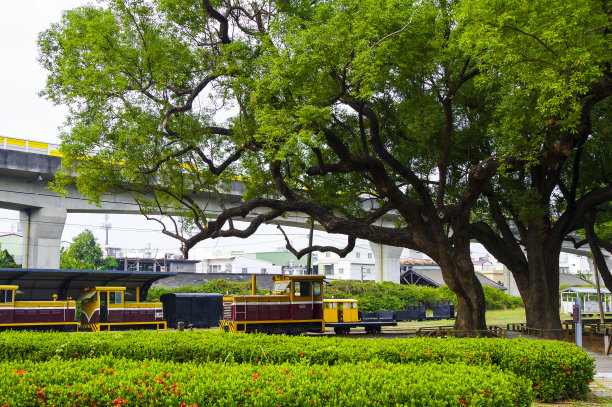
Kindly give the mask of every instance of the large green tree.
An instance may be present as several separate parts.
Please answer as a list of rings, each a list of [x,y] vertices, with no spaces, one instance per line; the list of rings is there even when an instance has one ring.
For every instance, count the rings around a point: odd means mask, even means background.
[[[516,168],[505,171],[486,189],[479,218],[473,225],[473,235],[493,254],[511,270],[525,303],[528,326],[547,330],[561,329],[558,309],[559,297],[559,254],[565,238],[583,227],[597,207],[612,199],[609,167],[606,163],[612,152],[609,130],[612,83],[609,29],[610,25],[610,6],[605,2],[588,0],[572,2],[534,2],[527,6],[520,2],[483,1],[470,4],[464,11],[464,23],[471,27],[464,31],[465,45],[471,47],[479,56],[483,77],[501,81],[504,97],[502,103],[497,106],[496,120],[491,124],[493,130],[503,135],[508,144],[497,146],[499,152],[523,161]]]
[[[483,290],[475,276],[469,250],[471,211],[497,171],[516,171],[531,161],[518,158],[537,156],[532,144],[499,152],[514,139],[493,125],[512,88],[494,74],[494,58],[469,41],[469,29],[458,12],[461,2],[345,0],[318,2],[238,2],[201,0],[109,1],[105,8],[85,7],[67,12],[61,21],[40,35],[41,62],[50,72],[44,95],[71,108],[63,139],[63,171],[56,184],[59,189],[75,177],[78,188],[95,202],[107,190],[132,192],[146,214],[156,211],[166,216],[182,215],[163,232],[180,240],[184,254],[200,240],[228,236],[249,237],[263,222],[271,222],[290,213],[304,213],[329,232],[348,235],[348,245],[343,249],[315,246],[299,251],[331,250],[344,255],[352,249],[356,238],[419,250],[439,263],[446,283],[458,295],[457,329],[485,329]],[[217,212],[201,197],[209,193],[229,196],[239,179],[244,190],[242,201],[230,203],[220,198]],[[234,221],[248,219],[248,226],[240,230]],[[516,125],[520,111],[504,127]],[[542,79],[525,77],[531,87]],[[484,68],[489,73],[476,83]],[[514,78],[516,74],[510,70],[502,74]],[[520,46],[509,40],[508,47]]]
[[[86,229],[74,238],[68,250],[60,250],[60,269],[89,270],[111,270],[116,268],[118,264],[113,257],[108,257],[104,258],[102,250],[97,243],[94,235],[90,230]]]

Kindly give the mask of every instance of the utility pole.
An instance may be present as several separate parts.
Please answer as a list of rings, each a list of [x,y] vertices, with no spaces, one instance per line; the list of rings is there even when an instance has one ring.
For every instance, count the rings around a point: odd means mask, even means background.
[[[112,228],[112,224],[109,221],[109,215],[107,214],[106,213],[104,222],[101,226],[101,228],[105,229],[106,234],[105,245],[106,246],[108,246],[108,230]]]
[[[312,268],[311,270],[312,264],[312,252],[309,252],[307,256],[307,267],[306,274],[312,274]],[[308,247],[312,247],[313,241],[314,224],[314,220],[312,220],[311,223],[310,227],[309,240]]]

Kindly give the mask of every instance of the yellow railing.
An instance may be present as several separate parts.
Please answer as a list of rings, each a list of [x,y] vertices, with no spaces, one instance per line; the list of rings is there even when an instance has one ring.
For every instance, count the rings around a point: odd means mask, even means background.
[[[22,139],[0,136],[0,148],[11,150],[22,151],[33,153],[55,156],[62,157],[58,144],[46,143]]]

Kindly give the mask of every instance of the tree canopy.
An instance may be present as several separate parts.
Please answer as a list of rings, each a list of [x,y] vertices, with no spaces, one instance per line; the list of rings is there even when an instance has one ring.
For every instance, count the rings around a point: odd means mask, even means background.
[[[5,249],[1,250],[0,251],[0,268],[21,268],[21,265],[16,263],[14,259],[14,256]]]
[[[609,46],[610,9],[605,2],[593,1],[565,2],[538,2],[524,8],[517,2],[473,2],[465,11],[465,20],[469,27],[464,36],[467,45],[472,46],[486,68],[478,80],[499,81],[504,96],[496,107],[495,120],[490,124],[493,130],[503,134],[504,145],[496,147],[500,153],[520,160],[515,169],[507,168],[488,187],[482,197],[482,205],[476,213],[472,233],[486,248],[512,271],[526,306],[528,325],[544,329],[561,329],[558,311],[559,253],[565,238],[583,227],[590,213],[612,199],[609,167],[600,164],[610,155],[609,114],[610,98],[612,94]]]
[[[86,229],[81,233],[73,238],[71,245],[67,250],[60,250],[60,269],[87,270],[111,270],[116,268],[118,264],[113,257],[108,257],[104,258],[102,250],[97,243],[93,234],[90,230]]]
[[[348,236],[346,248],[312,246],[295,252],[300,256],[315,249],[347,254],[357,239],[420,250],[440,264],[446,284],[458,295],[458,329],[485,329],[484,296],[471,264],[469,246],[473,211],[491,184],[506,174],[506,179],[546,161],[545,172],[556,162],[548,156],[573,149],[586,95],[592,87],[602,86],[603,99],[609,95],[609,66],[605,69],[607,9],[598,1],[553,1],[545,6],[520,1],[506,6],[487,0],[465,2],[377,0],[337,0],[321,2],[231,2],[223,0],[115,0],[101,8],[88,6],[66,12],[61,21],[39,36],[40,60],[49,73],[44,95],[71,108],[62,139],[63,169],[55,184],[58,189],[73,181],[94,202],[106,191],[126,191],[134,194],[145,214],[181,215],[163,232],[180,240],[185,255],[200,240],[228,236],[249,237],[263,222],[272,222],[290,213],[302,213],[330,232]],[[237,182],[245,189],[241,201],[230,203],[222,199]],[[247,218],[248,226],[241,229],[233,222]],[[208,201],[200,199],[210,193],[219,198]]]

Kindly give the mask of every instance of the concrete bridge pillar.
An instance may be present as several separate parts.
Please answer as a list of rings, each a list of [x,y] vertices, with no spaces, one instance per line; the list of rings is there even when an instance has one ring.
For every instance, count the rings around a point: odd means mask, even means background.
[[[33,208],[25,209],[20,211],[20,219],[23,236],[23,268],[35,268],[58,269],[59,263],[60,241],[67,216],[67,209],[59,208],[47,208]]]
[[[399,247],[378,244],[376,243],[370,242],[370,246],[375,258],[375,268],[374,273],[376,282],[391,281],[396,283],[400,283],[400,258],[403,248]]]

